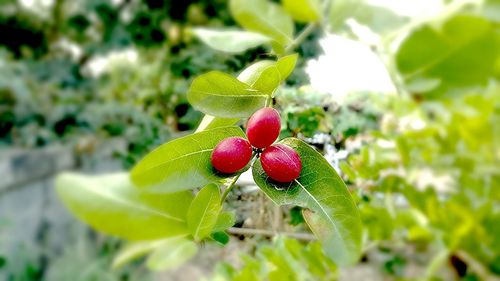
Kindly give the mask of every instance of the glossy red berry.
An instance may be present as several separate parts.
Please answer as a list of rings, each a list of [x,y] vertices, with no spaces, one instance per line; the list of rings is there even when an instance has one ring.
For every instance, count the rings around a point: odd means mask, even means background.
[[[238,171],[245,167],[249,162],[252,156],[252,148],[249,142],[243,138],[237,137],[231,137],[223,140],[215,147],[212,153],[211,158],[211,162],[215,169],[223,173],[233,173]]]
[[[269,177],[275,181],[283,183],[290,182],[294,180],[299,177],[302,167],[301,159],[297,152],[289,146],[282,144],[276,144],[269,147],[261,154],[260,161],[264,170]]]
[[[259,110],[254,113],[249,119],[247,123],[247,129],[246,133],[249,141],[251,145],[257,148],[265,148],[271,145],[278,138],[280,131],[281,124],[280,119],[279,113],[275,109],[266,107]]]

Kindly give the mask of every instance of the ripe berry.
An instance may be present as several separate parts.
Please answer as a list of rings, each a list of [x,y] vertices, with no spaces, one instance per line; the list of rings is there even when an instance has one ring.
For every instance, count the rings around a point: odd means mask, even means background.
[[[297,152],[289,146],[282,144],[276,144],[265,149],[261,156],[260,161],[264,170],[269,177],[275,181],[283,183],[290,182],[294,180],[299,177],[302,167],[301,159]]]
[[[246,133],[249,141],[251,145],[257,148],[265,148],[269,146],[278,138],[280,131],[281,124],[280,119],[279,113],[275,109],[266,107],[259,110],[254,113],[249,119],[247,123],[247,129]]]
[[[252,156],[252,148],[248,141],[242,138],[238,137],[231,137],[223,140],[215,147],[212,153],[211,158],[211,162],[215,169],[223,173],[232,173],[236,172],[240,170],[246,166],[250,160]]]

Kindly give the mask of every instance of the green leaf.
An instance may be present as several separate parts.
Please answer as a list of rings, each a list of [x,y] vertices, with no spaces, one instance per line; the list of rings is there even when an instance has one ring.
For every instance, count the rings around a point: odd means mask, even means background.
[[[166,143],[158,147],[147,155],[132,169],[131,174],[132,181],[139,187],[146,187],[153,192],[171,192],[193,188],[205,185],[211,182],[220,180],[232,176],[217,173],[213,168],[210,162],[210,157],[213,150],[216,145],[225,138],[235,136],[242,137],[246,136],[239,127],[232,126],[218,128],[195,133]]]
[[[302,208],[298,206],[294,206],[294,207],[290,209],[290,220],[289,224],[295,226],[301,224],[305,222],[302,213]]]
[[[258,32],[273,38],[278,43],[283,46],[288,44],[293,40],[294,28],[294,24],[292,19],[280,5],[271,2],[267,0],[254,0],[250,1],[244,0],[230,0],[230,10],[233,17],[241,26],[248,30]]]
[[[59,196],[67,208],[77,217],[90,225],[97,230],[131,240],[148,240],[189,234],[186,222],[186,214],[193,197],[190,192],[185,192],[157,195],[141,193],[130,181],[128,173],[120,173],[98,176],[89,176],[73,173],[63,173],[56,178],[56,188]]]
[[[321,10],[322,12],[321,2],[318,0],[282,0],[285,9],[296,21],[305,23],[310,22],[314,22],[320,20],[322,15]]]
[[[280,73],[281,77],[281,81],[285,81],[288,77],[293,71],[296,65],[298,58],[298,54],[291,54],[293,55],[288,55],[281,58],[276,62],[276,65]]]
[[[409,18],[397,14],[387,8],[375,5],[370,5],[364,0],[334,0],[329,13],[329,20],[331,28],[336,32],[343,30],[350,30],[346,23],[349,18],[355,19],[359,23],[368,27],[375,32],[382,35],[386,34],[400,28],[409,21]]]
[[[192,202],[188,211],[187,220],[188,227],[192,235],[197,242],[210,235],[217,221],[221,208],[220,200],[221,200],[219,189],[216,184],[209,184],[200,190],[199,192]]]
[[[297,205],[311,210],[303,213],[306,221],[315,235],[321,240],[326,254],[337,263],[342,265],[351,264],[357,261],[361,252],[361,222],[359,212],[347,188],[342,180],[324,157],[307,144],[295,138],[288,138],[279,142],[294,148],[300,155],[303,167],[299,178],[293,182],[286,184],[280,184],[270,181],[263,170],[260,161],[255,162],[253,170],[253,176],[257,184],[273,202],[279,205]]]
[[[229,118],[243,118],[248,117],[260,108],[264,107],[269,95],[258,91],[246,84],[227,74],[217,71],[213,71],[208,73],[201,75],[194,79],[187,94],[188,101],[192,104],[194,108],[204,113],[218,117]]]
[[[272,95],[277,88],[280,84],[282,80],[281,81],[281,76],[278,68],[274,65],[272,65],[263,70],[261,74],[257,79],[251,86],[252,88],[264,93],[271,95]]]
[[[222,231],[220,232],[215,232],[211,234],[211,238],[215,241],[221,244],[221,245],[225,245],[229,242],[230,238],[228,234]]]
[[[270,60],[265,60],[254,63],[245,69],[239,74],[238,79],[256,89],[266,93],[272,93],[279,85],[282,82],[290,75],[295,67],[298,57],[297,53],[291,55],[285,56],[279,59],[275,62]]]
[[[216,50],[231,53],[240,53],[263,44],[271,41],[270,38],[259,33],[237,30],[218,30],[203,28],[194,28],[193,31],[194,35],[200,39],[203,43]]]
[[[216,117],[209,115],[205,115],[200,123],[197,128],[195,132],[200,132],[206,130],[223,127],[230,126],[234,125],[240,121],[240,118],[222,118]]]
[[[155,249],[163,245],[167,241],[170,239],[163,239],[161,240],[145,241],[141,241],[133,242],[129,243],[122,248],[120,250],[113,259],[112,268],[115,269],[119,268],[126,264],[143,256],[151,252]]]
[[[262,60],[252,64],[243,70],[238,76],[238,80],[239,80],[249,85],[251,85],[256,82],[261,75],[264,70],[271,66],[275,66],[275,61],[269,60]]]
[[[215,225],[213,229],[213,232],[219,232],[224,231],[233,226],[234,226],[236,218],[235,219],[235,214],[232,212],[221,212],[217,218],[216,224]]]
[[[414,30],[402,43],[397,53],[396,58],[397,67],[404,77],[406,83],[413,89],[424,81],[429,81],[434,83],[427,83],[426,87],[419,86],[420,92],[413,92],[419,94],[424,94],[428,97],[436,98],[444,94],[451,94],[459,90],[486,84],[492,78],[496,76],[495,63],[500,57],[500,35],[496,30],[494,24],[483,18],[471,15],[460,14],[453,17],[438,26],[434,24],[424,25]]]
[[[185,239],[169,239],[169,241],[164,243],[161,247],[157,248],[149,257],[146,263],[148,268],[152,270],[159,271],[164,271],[176,268],[189,260],[195,256],[198,250],[197,244],[192,241]]]

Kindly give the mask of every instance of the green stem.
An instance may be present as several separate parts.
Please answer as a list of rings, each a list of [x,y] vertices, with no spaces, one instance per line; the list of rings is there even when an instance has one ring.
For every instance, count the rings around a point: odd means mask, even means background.
[[[227,187],[222,196],[221,201],[221,203],[222,205],[228,195],[241,175],[242,173],[237,174],[239,175],[234,176],[230,183]],[[256,161],[257,157],[256,158],[257,153],[254,152],[252,155],[252,159],[250,161],[250,169],[252,169],[255,161]]]
[[[232,180],[225,190],[222,196],[221,201],[221,205],[224,202],[229,193],[232,189],[237,181],[241,175],[242,173],[237,174],[239,175],[234,176]]]
[[[317,26],[317,23],[315,22],[307,25],[292,42],[292,43],[285,48],[285,53],[288,53],[292,51],[298,46],[314,31]]]
[[[440,267],[445,263],[449,255],[449,251],[446,249],[442,250],[436,254],[427,267],[425,274],[425,275],[422,280],[422,281],[427,280],[431,280],[432,278]]]
[[[391,192],[389,191],[385,193],[384,199],[386,208],[388,212],[391,216],[393,218],[397,217],[396,216],[395,208],[394,204],[394,200]]]
[[[272,107],[272,102],[273,98],[274,97],[270,96],[266,99],[265,107]]]

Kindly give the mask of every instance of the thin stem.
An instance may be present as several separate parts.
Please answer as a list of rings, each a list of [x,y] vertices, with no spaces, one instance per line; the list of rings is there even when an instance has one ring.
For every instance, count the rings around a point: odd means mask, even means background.
[[[241,175],[242,173],[237,174],[239,175],[234,176],[232,180],[224,192],[221,199],[221,203],[222,205],[228,195]],[[258,157],[258,153],[254,151],[252,155],[252,158],[250,164],[250,169],[252,169],[254,163]]]
[[[271,107],[272,99],[273,99],[272,96],[270,96],[266,99],[265,106],[266,107]]]
[[[292,43],[285,48],[285,53],[288,53],[292,51],[299,45],[314,31],[318,24],[319,23],[315,22],[313,23],[309,23],[299,34],[292,42]]]
[[[221,198],[221,205],[224,202],[229,193],[232,189],[237,181],[241,175],[242,173],[237,174],[239,175],[234,176],[232,180],[228,186],[225,190]]]
[[[317,22],[312,22],[307,25],[292,42],[292,43],[285,48],[285,53],[288,53],[292,51],[298,46],[314,31],[316,27],[320,26],[323,23]],[[324,0],[322,4],[323,11],[325,11],[323,15],[324,21],[328,18],[329,12],[330,11],[333,0]]]

